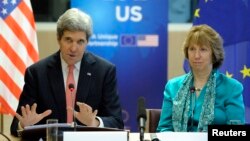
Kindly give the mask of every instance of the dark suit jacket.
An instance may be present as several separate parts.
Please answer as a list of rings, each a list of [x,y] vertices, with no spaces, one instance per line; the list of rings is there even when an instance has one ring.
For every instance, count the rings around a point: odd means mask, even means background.
[[[79,77],[76,95],[76,101],[83,102],[89,105],[94,109],[98,109],[98,115],[103,121],[105,127],[120,128],[121,130],[124,126],[122,118],[120,102],[118,96],[116,74],[116,69],[114,65],[103,59],[89,52],[85,52],[81,64]],[[25,76],[25,84],[22,91],[17,111],[20,115],[20,107],[27,104],[32,105],[33,103],[37,103],[37,113],[41,113],[48,109],[52,109],[52,114],[42,120],[38,124],[45,124],[48,118],[57,118],[60,123],[66,123],[67,114],[66,113],[66,105],[65,90],[62,70],[60,56],[60,51],[32,65],[26,69]],[[18,120],[14,117],[11,127],[11,134],[17,136]],[[79,107],[75,105],[75,110],[79,111]],[[79,125],[82,123],[77,121]]]

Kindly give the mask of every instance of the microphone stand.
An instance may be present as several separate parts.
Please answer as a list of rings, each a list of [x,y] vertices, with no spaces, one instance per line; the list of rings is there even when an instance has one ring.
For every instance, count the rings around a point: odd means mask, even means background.
[[[150,133],[150,135],[151,141],[160,141],[156,134],[157,133]]]
[[[138,121],[144,125],[140,125],[140,141],[144,141],[144,133],[145,127],[144,129],[145,125],[145,119],[141,117],[139,120],[141,121]]]
[[[137,116],[137,120],[139,123],[140,139],[140,141],[144,141],[144,135],[145,127],[145,123],[147,119],[146,111],[145,106],[145,99],[142,97],[141,96],[138,100],[138,107]]]
[[[73,99],[72,98],[72,102],[73,114],[73,123],[74,131],[76,131],[76,124],[75,113],[74,106],[75,108],[75,103]]]
[[[72,112],[73,120],[73,126],[75,132],[76,130],[76,124],[75,113],[74,109],[75,105],[75,102],[73,98],[74,84],[69,84],[69,88],[71,93],[72,104],[72,108],[73,114]]]
[[[194,110],[196,101],[195,103],[196,99],[195,94],[195,89],[193,86],[191,89],[190,87],[191,97],[191,131],[193,131],[194,123],[194,118],[193,120],[194,116]]]

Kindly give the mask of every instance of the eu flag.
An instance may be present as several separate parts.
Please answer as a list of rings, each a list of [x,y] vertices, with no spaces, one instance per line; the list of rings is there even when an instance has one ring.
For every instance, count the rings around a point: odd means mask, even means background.
[[[218,32],[219,32],[222,37],[224,41],[225,59],[223,64],[221,68],[220,67],[221,72],[225,73],[228,77],[232,77],[240,81],[244,85],[244,89],[243,93],[246,110],[246,122],[250,123],[250,56],[250,7],[249,9],[250,4],[250,0],[199,0],[198,5],[194,13],[194,18],[193,25],[201,24],[205,24],[209,25],[214,28]]]

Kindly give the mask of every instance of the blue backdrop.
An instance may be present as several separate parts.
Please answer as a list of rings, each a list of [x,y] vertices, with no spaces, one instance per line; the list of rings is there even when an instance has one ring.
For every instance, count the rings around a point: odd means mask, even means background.
[[[207,24],[213,27],[217,31],[219,32],[224,40],[225,59],[224,63],[220,69],[223,72],[229,77],[232,77],[238,80],[243,84],[244,88],[243,94],[244,96],[244,100],[246,108],[246,122],[250,123],[250,62],[250,58],[248,57],[250,53],[250,7],[249,9],[250,4],[250,0],[200,0],[197,8],[194,14],[194,19],[193,24]],[[187,67],[185,64],[185,70]]]
[[[123,110],[123,116],[126,128],[132,131],[138,131],[137,128],[136,114],[137,110],[137,99],[141,96],[145,97],[146,101],[146,108],[161,108],[164,87],[167,77],[167,23],[167,0],[86,0],[71,0],[71,7],[79,8],[87,13],[93,18],[94,34],[91,38],[88,47],[89,50],[111,61],[117,66],[118,88]]]

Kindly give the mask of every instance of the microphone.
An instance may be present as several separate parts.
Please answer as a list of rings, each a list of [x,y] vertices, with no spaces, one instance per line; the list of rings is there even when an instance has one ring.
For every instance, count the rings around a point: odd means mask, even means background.
[[[190,97],[191,109],[191,118],[190,116],[191,120],[191,126],[190,130],[193,131],[194,121],[193,117],[194,119],[194,110],[196,101],[195,92],[196,90],[194,86],[192,86],[191,88],[190,86],[191,99]]]
[[[191,87],[190,88],[190,92],[193,94],[195,91],[195,87],[193,86]]]
[[[145,105],[145,98],[143,97],[139,97],[138,102],[138,107],[137,116],[137,120],[139,124],[140,136],[140,141],[143,141],[144,139],[145,123],[147,119]]]
[[[72,93],[74,90],[74,84],[70,83],[68,86],[69,89]]]
[[[74,110],[75,103],[73,98],[73,94],[74,88],[75,90],[74,84],[70,83],[68,86],[69,89],[71,93],[72,104],[73,114],[73,123],[74,131],[76,131],[76,121],[74,113],[75,113]]]

